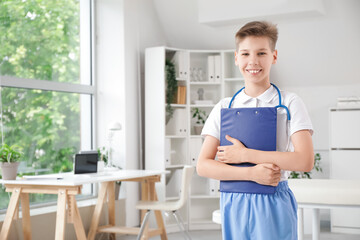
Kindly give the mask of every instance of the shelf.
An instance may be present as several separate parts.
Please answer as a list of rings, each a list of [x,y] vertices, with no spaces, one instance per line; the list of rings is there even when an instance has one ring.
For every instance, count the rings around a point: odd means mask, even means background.
[[[216,199],[220,198],[220,194],[218,195],[193,195],[189,197],[192,199]]]
[[[197,108],[201,107],[212,108],[216,105],[214,104],[191,104],[190,107],[193,108],[197,107]]]
[[[207,82],[203,81],[205,82],[190,82],[190,85],[221,85],[221,83],[219,82]]]
[[[176,80],[179,81],[187,81],[187,79],[185,78],[176,77]]]
[[[185,139],[186,137],[186,135],[182,136],[172,135],[167,135],[164,137],[172,139]]]
[[[170,104],[171,107],[176,108],[186,108],[186,104]],[[164,105],[167,106],[167,104]]]
[[[169,165],[164,167],[167,169],[177,169],[177,168],[181,169],[185,166],[183,165]]]
[[[235,78],[224,78],[224,81],[229,81],[227,82],[236,81],[244,81],[246,80],[242,77],[237,77]]]

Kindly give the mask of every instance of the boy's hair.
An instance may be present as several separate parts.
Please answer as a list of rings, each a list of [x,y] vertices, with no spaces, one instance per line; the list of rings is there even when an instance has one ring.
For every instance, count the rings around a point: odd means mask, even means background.
[[[278,37],[278,32],[277,27],[276,25],[269,22],[263,21],[254,21],[246,24],[236,33],[235,37],[236,47],[236,51],[238,51],[240,42],[244,40],[245,38],[250,36],[259,37],[267,37],[269,40],[269,44],[272,51],[276,50],[275,49],[275,47]]]

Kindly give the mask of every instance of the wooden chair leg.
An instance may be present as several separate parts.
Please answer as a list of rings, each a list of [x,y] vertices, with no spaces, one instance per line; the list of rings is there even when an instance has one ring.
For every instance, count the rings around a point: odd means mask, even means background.
[[[167,240],[167,236],[165,227],[161,211],[154,211],[158,228],[161,232],[160,236],[161,238],[161,240]],[[155,181],[154,183],[153,181],[149,183],[149,192],[150,200],[155,201],[157,201],[158,200],[155,187]]]

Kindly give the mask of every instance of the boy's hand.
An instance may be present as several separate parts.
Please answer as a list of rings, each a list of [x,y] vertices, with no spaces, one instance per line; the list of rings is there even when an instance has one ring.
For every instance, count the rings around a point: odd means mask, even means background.
[[[238,140],[229,136],[230,135],[226,135],[225,138],[232,143],[233,143],[233,145],[223,146],[218,146],[217,153],[218,160],[222,162],[227,163],[237,164],[245,162],[245,160],[243,156],[245,151],[247,148]]]
[[[264,163],[262,164],[256,164],[258,165],[252,167],[252,180],[260,184],[266,185],[277,186],[279,182],[281,177],[280,168],[274,164],[268,163]]]

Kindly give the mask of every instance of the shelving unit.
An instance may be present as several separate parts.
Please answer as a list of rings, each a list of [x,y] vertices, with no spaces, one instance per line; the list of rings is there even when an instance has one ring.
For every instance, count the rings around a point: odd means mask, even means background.
[[[196,121],[192,117],[191,110],[195,108],[205,111],[209,115],[215,104],[225,97],[230,97],[245,84],[243,79],[234,63],[234,50],[207,51],[203,50],[188,50],[163,47],[146,48],[145,58],[145,169],[166,169],[171,172],[156,185],[159,200],[176,200],[179,195],[181,182],[181,174],[183,166],[187,164],[196,166],[198,156],[203,140],[201,136],[195,134],[194,128]],[[195,173],[192,182],[187,204],[180,212],[188,229],[214,229],[221,227],[212,222],[212,212],[219,208],[219,181],[200,177]],[[174,111],[173,117],[166,123],[166,100],[165,96],[166,88],[165,59],[171,60],[175,65],[178,84],[186,87],[186,104],[170,104]],[[177,230],[174,226],[175,222],[164,217],[166,226],[168,231]],[[203,99],[199,99],[199,95],[203,95]]]

